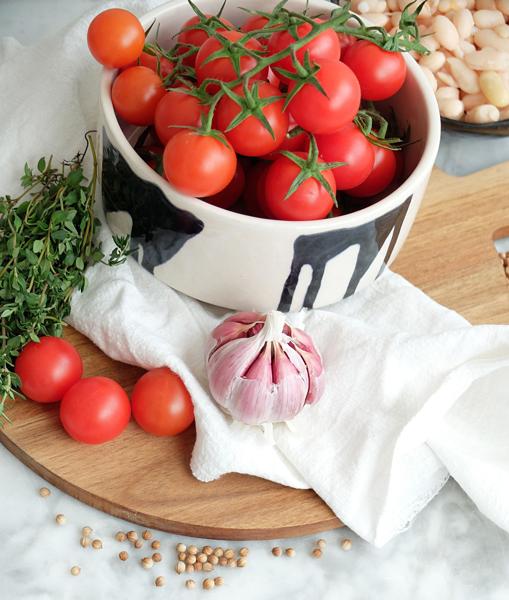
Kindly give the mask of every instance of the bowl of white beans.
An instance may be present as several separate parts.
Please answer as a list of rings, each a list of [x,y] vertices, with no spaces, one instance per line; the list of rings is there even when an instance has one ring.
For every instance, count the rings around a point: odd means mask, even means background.
[[[428,0],[417,17],[422,43],[430,52],[426,55],[414,55],[436,95],[444,127],[468,132],[498,135],[509,135],[509,0]],[[352,9],[375,25],[384,27],[389,31],[395,29],[408,0],[352,0]]]

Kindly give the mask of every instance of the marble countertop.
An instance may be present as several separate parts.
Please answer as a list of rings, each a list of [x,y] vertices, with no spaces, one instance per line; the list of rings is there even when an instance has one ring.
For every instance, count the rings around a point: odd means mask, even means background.
[[[147,572],[138,562],[150,551],[129,549],[130,558],[125,563],[118,560],[118,552],[125,547],[113,538],[118,530],[141,529],[97,511],[52,488],[50,497],[42,498],[37,491],[46,484],[0,446],[0,600],[105,600],[165,598],[190,599],[212,594],[219,599],[276,600],[283,598],[333,600],[505,600],[509,593],[509,536],[482,515],[454,482],[450,482],[417,518],[409,530],[381,549],[375,549],[345,529],[305,538],[244,543],[209,542],[231,548],[250,547],[248,566],[243,569],[223,568],[213,573],[224,577],[225,586],[207,593],[201,589],[202,575],[176,575],[175,570],[175,543],[191,543],[189,538],[154,532],[155,537],[161,541],[162,562]],[[0,36],[12,35],[25,44],[46,34],[56,25],[62,26],[101,2],[94,0],[0,0]],[[102,550],[83,549],[79,544],[82,526],[90,526],[105,545]],[[295,558],[272,557],[271,548],[276,545],[295,548]],[[321,560],[310,557],[313,544],[319,536],[328,542]],[[351,551],[345,552],[339,546],[344,537],[353,540]],[[155,588],[154,579],[162,574],[167,580],[164,588]],[[198,584],[194,591],[187,590],[183,582],[192,577]],[[67,517],[66,525],[59,526],[54,521],[59,512]],[[70,567],[80,565],[81,576],[71,577]],[[206,541],[196,539],[196,545],[205,545]]]

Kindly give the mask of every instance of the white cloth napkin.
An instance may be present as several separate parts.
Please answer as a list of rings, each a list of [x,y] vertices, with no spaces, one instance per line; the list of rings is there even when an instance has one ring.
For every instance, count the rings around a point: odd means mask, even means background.
[[[206,482],[232,471],[260,476],[292,487],[312,487],[344,522],[368,541],[381,546],[406,527],[452,474],[483,512],[509,531],[509,401],[509,326],[470,326],[461,316],[440,306],[397,275],[388,272],[370,288],[330,308],[291,315],[292,322],[309,331],[324,358],[327,380],[325,395],[315,406],[308,407],[288,426],[281,423],[274,428],[274,445],[269,442],[260,429],[231,422],[217,407],[208,394],[204,355],[211,329],[226,315],[225,311],[199,303],[164,286],[132,260],[115,269],[99,265],[88,271],[89,288],[75,297],[70,322],[113,358],[147,368],[166,365],[181,375],[195,402],[197,440],[190,465],[196,477]],[[0,190],[14,194],[22,164],[53,152],[56,159],[69,158],[83,146],[83,131],[95,126],[100,69],[88,55],[85,36],[91,13],[70,28],[35,47],[24,48],[11,39],[3,39],[0,48],[0,104],[2,111],[0,146]],[[114,3],[142,13],[160,2],[153,0]],[[110,242],[107,227],[101,233],[107,247]]]

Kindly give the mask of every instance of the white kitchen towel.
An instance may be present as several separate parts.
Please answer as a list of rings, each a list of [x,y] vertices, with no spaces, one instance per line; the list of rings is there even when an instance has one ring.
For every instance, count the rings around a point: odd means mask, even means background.
[[[164,286],[132,260],[114,269],[99,264],[88,272],[88,290],[74,297],[71,323],[113,358],[147,368],[166,365],[181,375],[195,402],[197,437],[191,465],[194,475],[207,482],[231,471],[253,474],[293,487],[312,487],[343,521],[368,541],[381,546],[403,529],[440,489],[451,473],[486,514],[509,531],[509,398],[509,326],[470,326],[460,315],[441,307],[403,279],[389,272],[366,290],[334,306],[290,315],[293,323],[308,330],[323,355],[327,380],[325,395],[318,404],[306,408],[289,426],[281,423],[274,428],[274,445],[258,429],[231,422],[217,407],[209,395],[205,370],[205,350],[211,330],[225,315],[225,311],[199,303]],[[93,14],[88,14],[74,26],[36,46],[23,48],[12,39],[3,39],[0,49],[0,104],[2,111],[0,146],[0,188],[3,193],[16,193],[18,175],[25,160],[34,163],[42,155],[54,154],[55,159],[67,158],[83,147],[83,132],[95,126],[100,69],[88,55],[85,31]],[[117,2],[140,14],[160,3],[156,0]],[[106,246],[111,242],[106,226],[101,234]]]

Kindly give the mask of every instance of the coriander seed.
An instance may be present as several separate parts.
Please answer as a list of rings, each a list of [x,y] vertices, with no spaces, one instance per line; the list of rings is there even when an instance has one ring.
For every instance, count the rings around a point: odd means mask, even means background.
[[[197,555],[198,553],[198,549],[196,545],[190,545],[187,550],[188,554],[193,555]]]
[[[127,534],[127,539],[131,542],[135,542],[138,538],[136,531],[129,531]]]
[[[158,576],[155,580],[155,586],[157,587],[161,587],[165,586],[166,582],[165,578],[162,576]]]
[[[247,561],[246,557],[240,557],[236,562],[236,566],[242,568],[246,566],[247,565]]]
[[[42,497],[48,497],[50,494],[51,496],[51,491],[46,487],[42,487],[39,491],[39,495]]]
[[[178,560],[180,560],[185,561],[187,557],[188,556],[186,552],[182,552],[178,554]]]
[[[62,514],[57,514],[55,520],[58,525],[64,525],[66,522],[67,521],[65,516]]]
[[[190,573],[194,573],[195,572],[195,568],[194,565],[188,565],[190,564],[186,565],[186,572]]]
[[[142,538],[145,540],[149,540],[152,539],[153,535],[149,530],[144,530],[142,534]]]
[[[247,557],[249,553],[249,549],[246,547],[242,547],[239,551],[239,556],[243,557]]]
[[[179,574],[183,573],[186,569],[186,566],[184,562],[180,561],[178,561],[176,567],[176,572]]]
[[[133,546],[137,549],[141,549],[143,546],[144,545],[142,540],[138,539],[136,541],[135,539]]]
[[[234,557],[235,555],[234,551],[231,549],[227,549],[226,551],[225,549],[224,556],[228,559],[230,559]]]
[[[203,567],[203,564],[199,562],[197,562],[194,564],[195,572],[199,572],[202,571]]]
[[[82,535],[85,537],[89,537],[92,533],[93,532],[92,528],[86,526],[82,528]]]
[[[127,552],[125,551],[121,551],[118,556],[121,561],[125,561],[127,560],[129,556]]]
[[[220,547],[216,547],[213,552],[214,555],[219,558],[223,556],[224,552],[222,548]]]
[[[212,571],[214,568],[212,564],[208,562],[206,563],[204,563],[202,569],[203,567],[203,571],[208,572]],[[202,563],[197,563],[200,564]]]
[[[157,552],[152,555],[152,560],[155,562],[160,562],[162,561],[162,557],[160,553]]]
[[[186,545],[182,543],[178,543],[176,547],[177,552],[180,553],[186,552],[187,547],[186,546]]]
[[[286,548],[285,551],[286,556],[290,557],[294,557],[296,553],[296,552],[294,549],[290,547],[291,548]]]
[[[224,580],[223,577],[219,576],[215,578],[214,577],[214,582],[217,587],[221,586],[224,584]]]
[[[326,540],[322,539],[319,539],[316,543],[317,547],[321,550],[324,550],[326,546]]]
[[[158,540],[154,540],[151,544],[151,546],[152,548],[157,550],[160,549],[161,545],[161,542]]]
[[[102,541],[99,539],[94,539],[92,542],[92,547],[96,550],[102,549],[103,547]]]
[[[188,580],[186,580],[185,585],[187,589],[194,589],[196,586],[196,584],[194,580],[190,579]]]
[[[205,553],[201,553],[197,555],[197,561],[201,563],[203,563],[207,562],[208,558],[206,554]]]
[[[322,556],[322,550],[319,548],[314,548],[312,552],[312,556],[315,558],[321,558]]]
[[[215,583],[213,579],[210,579],[208,578],[203,580],[203,589],[208,590],[213,589],[215,585]]]
[[[227,566],[231,568],[233,568],[237,567],[237,561],[233,558],[229,558],[231,559],[227,559]]]
[[[346,538],[342,540],[341,544],[341,548],[345,551],[349,551],[352,547],[352,543],[351,539]]]
[[[90,538],[83,536],[80,540],[80,545],[84,548],[86,548],[90,546],[91,545],[91,541]]]
[[[197,559],[196,560],[196,555],[191,554],[189,555],[188,555],[185,562],[189,565],[193,565],[196,563]]]
[[[149,557],[145,557],[141,559],[141,565],[146,569],[150,569],[153,567],[154,563],[153,559]]]
[[[210,557],[209,555],[208,562],[212,565],[216,565],[219,563],[219,559],[217,556],[213,555],[212,555]]]
[[[219,565],[222,566],[227,566],[228,562],[228,558],[227,560],[226,557],[222,556],[219,560]]]
[[[212,555],[213,554],[213,550],[211,546],[207,545],[202,548],[202,552],[208,556]]]
[[[115,538],[117,541],[122,542],[126,541],[127,537],[125,533],[120,531],[116,533]]]
[[[76,576],[80,575],[81,571],[80,567],[78,566],[74,566],[70,569],[71,575]]]
[[[282,553],[282,549],[281,548],[277,546],[272,548],[272,554],[277,557],[280,557]]]

